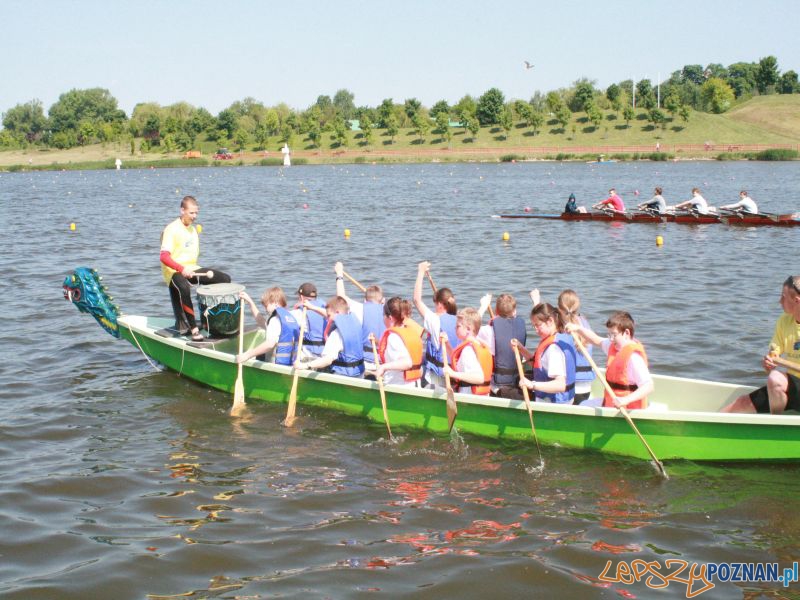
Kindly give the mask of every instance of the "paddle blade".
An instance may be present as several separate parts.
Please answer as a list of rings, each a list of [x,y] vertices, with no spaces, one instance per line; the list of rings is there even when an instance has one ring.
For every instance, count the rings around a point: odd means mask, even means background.
[[[452,388],[448,387],[447,392],[446,403],[448,422],[448,431],[452,430],[458,412],[457,405]]]
[[[246,406],[243,382],[241,377],[238,377],[235,384],[233,403],[231,410],[231,415],[235,416],[241,413]]]
[[[287,427],[291,427],[295,421],[295,417],[297,398],[297,393],[299,374],[295,369],[295,374],[293,378],[288,404],[286,417],[282,424]]]

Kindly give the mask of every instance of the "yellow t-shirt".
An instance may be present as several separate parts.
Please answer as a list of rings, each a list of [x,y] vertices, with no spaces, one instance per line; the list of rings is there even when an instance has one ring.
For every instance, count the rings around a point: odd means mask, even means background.
[[[166,226],[162,233],[161,240],[161,250],[170,252],[172,259],[185,267],[198,268],[199,248],[199,236],[193,223],[188,227],[178,218]],[[161,263],[163,279],[168,284],[176,271]]]
[[[770,352],[781,354],[788,360],[795,362],[800,362],[800,324],[795,320],[793,316],[787,313],[783,313],[777,320],[773,337],[770,343]],[[800,377],[800,371],[790,369],[789,372],[796,376]]]

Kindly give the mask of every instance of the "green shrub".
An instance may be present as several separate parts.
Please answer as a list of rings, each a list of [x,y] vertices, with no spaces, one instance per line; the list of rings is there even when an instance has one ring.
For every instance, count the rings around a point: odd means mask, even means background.
[[[796,160],[799,156],[798,151],[790,149],[780,149],[774,148],[765,150],[756,154],[755,159],[765,161],[779,161]]]
[[[669,160],[673,157],[667,153],[663,152],[653,152],[648,155],[649,160],[654,161],[665,161]]]
[[[559,161],[563,161],[570,160],[574,159],[575,155],[571,153],[558,153],[555,158],[555,160]]]
[[[507,155],[503,155],[499,158],[500,162],[514,162],[524,160],[524,158],[526,157],[515,154],[505,154]]]

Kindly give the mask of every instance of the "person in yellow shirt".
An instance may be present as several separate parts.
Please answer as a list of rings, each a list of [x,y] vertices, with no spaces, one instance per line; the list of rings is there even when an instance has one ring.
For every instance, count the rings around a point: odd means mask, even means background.
[[[751,393],[741,396],[721,410],[724,412],[759,413],[781,414],[788,409],[800,411],[800,371],[789,369],[786,373],[777,369],[773,358],[781,355],[793,362],[800,363],[800,276],[790,276],[784,281],[779,302],[784,312],[778,319],[768,353],[763,359],[763,366],[768,371],[767,384]]]
[[[199,236],[194,223],[199,213],[199,204],[193,196],[185,196],[181,201],[179,217],[164,228],[162,233],[160,257],[163,278],[169,287],[171,301],[176,320],[175,329],[184,335],[190,333],[193,341],[200,341],[204,339],[198,328],[191,296],[191,284],[204,284],[227,283],[231,281],[230,276],[216,269],[201,269],[198,264],[199,254]]]

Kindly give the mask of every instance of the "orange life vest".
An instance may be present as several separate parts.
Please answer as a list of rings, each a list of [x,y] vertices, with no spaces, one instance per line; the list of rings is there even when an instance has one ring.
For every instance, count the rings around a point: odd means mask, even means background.
[[[471,345],[478,359],[483,373],[484,379],[483,383],[471,386],[472,393],[478,395],[488,395],[491,389],[490,384],[494,366],[491,352],[484,344],[476,340],[472,341],[468,340],[463,342],[454,349],[451,359],[451,367],[455,370],[460,355],[467,346]]]
[[[402,326],[394,326],[386,329],[379,342],[378,349],[381,364],[385,363],[385,356],[389,334],[393,332],[400,336],[411,357],[412,365],[410,369],[404,371],[404,381],[415,381],[420,379],[422,375],[422,363],[424,350],[421,337],[413,328],[404,325]]]
[[[409,317],[404,319],[403,325],[409,328],[417,334],[421,339],[425,332],[424,327]]]
[[[640,342],[634,340],[618,351],[613,343],[610,347],[607,360],[606,380],[618,398],[623,398],[637,389],[637,385],[629,383],[627,375],[627,367],[631,357],[634,352],[641,355],[647,366],[647,357],[644,348]],[[628,409],[647,408],[647,397],[627,405]],[[604,407],[614,407],[610,394],[606,391],[604,397]]]

